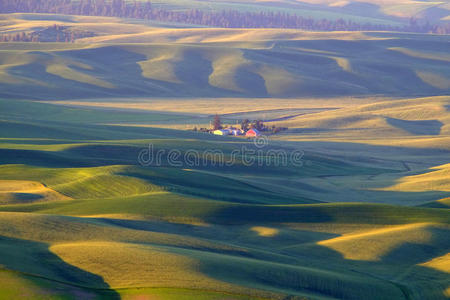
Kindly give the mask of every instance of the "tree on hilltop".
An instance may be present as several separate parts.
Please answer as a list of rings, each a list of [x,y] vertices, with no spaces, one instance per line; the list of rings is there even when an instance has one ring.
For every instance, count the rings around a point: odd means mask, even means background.
[[[241,123],[241,128],[243,131],[247,131],[249,128],[250,123],[249,119],[244,119]]]
[[[216,130],[222,129],[221,120],[219,115],[217,113],[214,118],[213,125],[213,129]]]

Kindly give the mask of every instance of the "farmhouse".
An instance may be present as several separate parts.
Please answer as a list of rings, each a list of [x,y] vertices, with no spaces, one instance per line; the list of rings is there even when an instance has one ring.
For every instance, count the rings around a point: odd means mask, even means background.
[[[256,129],[251,129],[247,131],[245,135],[247,137],[257,137],[261,135],[261,133]]]
[[[243,135],[244,131],[243,133],[243,130],[234,128],[231,129],[231,134],[235,136]]]

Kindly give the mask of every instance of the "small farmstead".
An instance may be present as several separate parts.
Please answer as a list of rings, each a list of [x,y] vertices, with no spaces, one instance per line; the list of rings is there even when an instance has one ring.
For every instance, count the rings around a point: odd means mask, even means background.
[[[236,125],[225,125],[223,126],[219,115],[216,114],[213,121],[210,124],[210,128],[203,128],[197,129],[197,127],[194,127],[194,131],[208,132],[215,135],[224,136],[244,136],[249,138],[258,137],[263,134],[275,134],[279,132],[288,129],[283,127],[277,127],[273,125],[269,127],[265,126],[262,120],[257,120],[251,121],[247,119],[242,120],[240,124],[236,123]]]
[[[243,130],[239,129],[231,128],[233,129],[218,129],[213,131],[212,133],[215,135],[227,136],[230,135],[237,136],[241,136],[245,135],[247,137],[257,137],[261,135],[260,131],[259,131],[256,129],[251,129],[245,132]]]

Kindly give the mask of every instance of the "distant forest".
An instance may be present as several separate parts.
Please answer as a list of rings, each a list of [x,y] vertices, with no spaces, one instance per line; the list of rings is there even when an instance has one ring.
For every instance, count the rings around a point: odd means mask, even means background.
[[[220,11],[205,11],[196,9],[183,11],[170,10],[152,6],[151,2],[115,0],[81,0],[77,1],[65,0],[0,0],[0,13],[12,13],[16,12],[31,13],[54,13],[71,15],[104,16],[144,19],[166,22],[171,22],[228,28],[287,28],[317,31],[394,31],[445,34],[450,34],[450,23],[438,24],[422,23],[415,19],[411,19],[408,25],[402,26],[395,26],[365,23],[358,23],[348,20],[341,19],[335,20],[320,19],[320,20],[290,14],[282,12],[240,12],[236,10]]]

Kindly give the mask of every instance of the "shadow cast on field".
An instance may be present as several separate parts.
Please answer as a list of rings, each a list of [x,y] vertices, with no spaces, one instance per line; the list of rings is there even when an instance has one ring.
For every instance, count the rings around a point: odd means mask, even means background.
[[[418,265],[436,257],[447,254],[450,244],[450,238],[443,241],[437,240],[443,237],[438,235],[430,242],[433,246],[417,243],[405,243],[393,248],[376,261],[346,259],[342,254],[328,247],[316,244],[307,244],[291,249],[283,250],[279,253],[292,259],[281,262],[273,262],[265,260],[230,257],[218,261],[208,257],[200,258],[201,272],[210,277],[229,283],[242,285],[252,288],[284,293],[288,295],[301,295],[305,293],[317,296],[326,296],[338,298],[391,299],[409,299],[413,296],[419,299],[427,299],[432,295],[437,299],[445,299],[445,292],[448,282],[448,274],[434,268]]]
[[[249,241],[249,235],[238,238],[242,233],[231,234],[211,227],[197,228],[191,225],[167,224],[161,226],[154,222],[120,220],[98,219],[109,224],[133,229],[172,233],[181,233],[188,236],[204,238],[222,243],[229,242],[236,246],[252,248],[263,246],[265,255],[258,251],[245,256],[241,253],[223,252],[218,253],[205,249],[194,249],[182,247],[181,252],[198,260],[198,271],[213,279],[228,283],[255,289],[295,296],[311,295],[344,298],[378,299],[382,298],[397,299],[410,299],[412,294],[426,300],[432,293],[438,299],[443,299],[447,274],[436,269],[419,265],[432,259],[446,254],[450,246],[450,239],[446,229],[438,227],[426,228],[431,237],[427,242],[406,242],[393,246],[376,260],[359,260],[345,258],[342,253],[323,245],[318,245],[317,242],[334,238],[338,235],[305,230],[298,230],[299,237],[293,238],[291,234],[283,236],[283,234],[271,237],[254,235]],[[245,222],[252,223],[273,222],[279,212],[272,212],[273,217],[268,213],[255,218],[249,210],[238,214],[233,213],[237,219],[247,215]],[[314,213],[310,210],[306,210],[304,215],[316,215],[315,219],[301,219],[304,223],[331,222],[333,218],[322,211]],[[291,216],[283,220],[295,222],[295,217]],[[180,254],[178,250],[165,250]],[[274,256],[267,255],[270,251]],[[317,217],[321,212],[322,218]],[[242,229],[248,225],[243,224]]]
[[[119,294],[110,288],[108,284],[101,277],[78,268],[69,264],[50,251],[48,245],[44,243],[13,238],[0,236],[0,265],[9,270],[12,270],[36,279],[44,279],[52,281],[75,288],[73,292],[77,292],[80,288],[83,292],[93,293],[98,296],[99,295],[107,296],[108,299],[120,299]]]
[[[444,124],[437,120],[416,120],[414,121],[397,119],[395,118],[390,118],[386,117],[386,121],[391,125],[395,127],[399,128],[411,134],[416,135],[440,135],[441,129]]]

